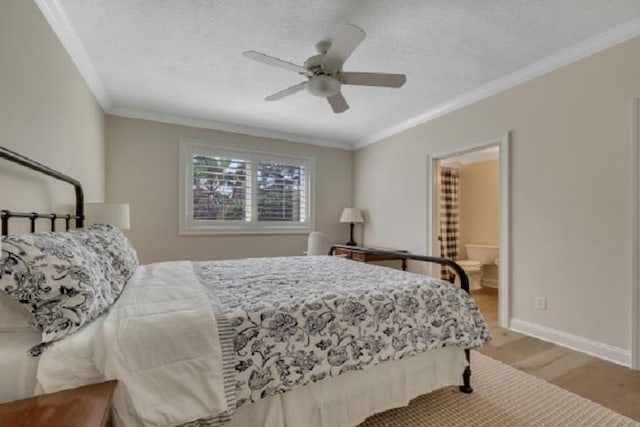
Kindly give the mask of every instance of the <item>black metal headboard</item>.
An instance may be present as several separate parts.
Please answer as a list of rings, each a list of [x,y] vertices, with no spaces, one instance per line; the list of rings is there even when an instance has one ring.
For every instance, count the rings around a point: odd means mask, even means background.
[[[75,192],[75,215],[66,214],[26,212],[15,212],[7,210],[0,211],[1,229],[2,236],[8,235],[9,231],[9,219],[14,218],[30,218],[31,232],[35,232],[36,219],[50,219],[51,231],[56,231],[56,220],[64,220],[66,229],[69,230],[71,220],[74,220],[76,228],[82,228],[84,225],[84,196],[81,184],[79,181],[53,169],[10,150],[4,147],[0,146],[0,157],[12,162],[68,183],[74,186]]]

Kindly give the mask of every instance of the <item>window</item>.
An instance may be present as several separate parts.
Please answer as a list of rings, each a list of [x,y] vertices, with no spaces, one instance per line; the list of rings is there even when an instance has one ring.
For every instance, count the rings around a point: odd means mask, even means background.
[[[311,204],[312,158],[253,152],[214,146],[183,140],[180,146],[181,189],[180,204],[180,234],[232,233],[307,233],[312,229]]]

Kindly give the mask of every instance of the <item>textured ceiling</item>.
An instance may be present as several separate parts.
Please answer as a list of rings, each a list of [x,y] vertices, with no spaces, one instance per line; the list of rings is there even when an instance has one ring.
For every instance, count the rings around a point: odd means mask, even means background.
[[[222,122],[341,142],[354,143],[425,112],[451,99],[640,16],[640,0],[412,0],[394,1],[280,0],[276,1],[220,0],[41,0],[59,8],[78,37],[105,90],[112,111],[146,112]],[[337,26],[346,22],[354,23],[367,31],[367,37],[345,64],[344,70],[406,73],[408,82],[400,89],[347,86],[342,91],[352,109],[342,114],[333,114],[327,102],[304,91],[277,102],[265,102],[264,97],[303,80],[295,73],[243,59],[242,51],[257,50],[299,64],[315,53],[314,44],[330,35]]]

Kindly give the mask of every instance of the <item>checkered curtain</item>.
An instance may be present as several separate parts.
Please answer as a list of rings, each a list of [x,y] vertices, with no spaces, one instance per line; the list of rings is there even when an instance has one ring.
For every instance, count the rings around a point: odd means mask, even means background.
[[[440,204],[440,253],[442,257],[456,261],[458,254],[459,237],[458,218],[458,193],[459,173],[457,169],[441,167]],[[443,266],[441,269],[441,278],[449,281],[453,283],[455,279],[456,275],[450,268]]]

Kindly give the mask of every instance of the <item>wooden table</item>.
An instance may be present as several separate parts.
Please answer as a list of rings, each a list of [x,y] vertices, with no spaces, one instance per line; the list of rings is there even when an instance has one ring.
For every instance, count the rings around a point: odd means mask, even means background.
[[[23,427],[33,427],[37,426],[56,427],[111,427],[110,409],[111,399],[118,381],[113,380],[105,382],[76,388],[7,403],[0,405],[0,426]]]
[[[340,247],[341,248],[335,248],[334,255],[338,256],[342,256],[353,260],[368,263],[366,262],[380,261],[397,260],[401,261],[401,267],[405,272],[407,268],[407,259],[399,255],[386,255],[374,254],[355,249],[348,249]],[[370,247],[364,249],[391,251],[404,253],[408,253],[408,251],[381,247]]]

